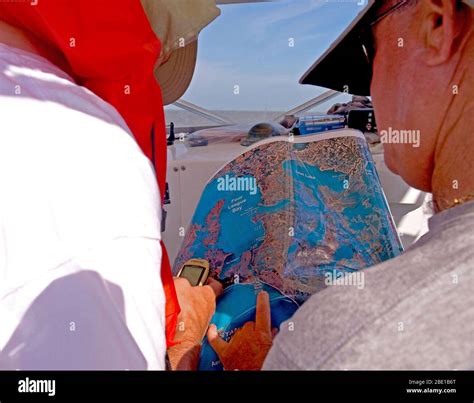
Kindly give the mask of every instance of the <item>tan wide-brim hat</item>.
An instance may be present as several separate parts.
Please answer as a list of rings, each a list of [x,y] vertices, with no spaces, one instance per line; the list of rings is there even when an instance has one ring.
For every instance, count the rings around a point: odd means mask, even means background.
[[[153,30],[160,40],[162,47],[160,56],[155,65],[155,76],[160,85],[164,105],[171,104],[182,97],[191,83],[195,68],[198,48],[197,41],[199,32],[220,15],[220,10],[216,5],[216,0],[140,0]]]

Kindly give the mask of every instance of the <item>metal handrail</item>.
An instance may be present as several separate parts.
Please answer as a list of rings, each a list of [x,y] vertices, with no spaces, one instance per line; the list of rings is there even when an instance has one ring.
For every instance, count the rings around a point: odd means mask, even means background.
[[[208,110],[185,100],[181,99],[174,102],[174,105],[180,107],[180,108],[208,119],[215,122],[220,125],[232,125],[235,123],[226,118]]]
[[[274,121],[279,121],[287,115],[295,115],[299,113],[304,112],[311,109],[328,100],[340,95],[340,92],[332,90],[328,90],[322,94],[317,97],[310,100],[292,109],[284,114],[275,117]]]

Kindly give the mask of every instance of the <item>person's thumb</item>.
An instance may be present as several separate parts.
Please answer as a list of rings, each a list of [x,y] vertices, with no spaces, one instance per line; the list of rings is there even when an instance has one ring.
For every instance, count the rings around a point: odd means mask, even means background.
[[[217,328],[215,324],[211,324],[209,327],[207,334],[207,337],[210,344],[217,354],[218,354],[219,358],[222,358],[222,355],[225,351],[227,349],[228,343],[220,337]]]

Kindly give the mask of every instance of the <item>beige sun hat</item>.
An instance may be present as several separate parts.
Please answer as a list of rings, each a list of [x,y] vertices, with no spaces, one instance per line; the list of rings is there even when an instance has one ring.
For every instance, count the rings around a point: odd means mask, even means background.
[[[220,10],[216,5],[216,0],[140,0],[153,30],[160,40],[162,47],[160,56],[155,65],[155,76],[161,87],[164,106],[170,104],[181,98],[189,86],[193,77],[197,56],[197,39],[200,32],[204,28],[220,15]]]

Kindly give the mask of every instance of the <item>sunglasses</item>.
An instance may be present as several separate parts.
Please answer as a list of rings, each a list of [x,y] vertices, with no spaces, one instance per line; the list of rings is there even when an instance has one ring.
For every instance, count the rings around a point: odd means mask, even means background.
[[[407,0],[402,0],[391,7],[382,13],[376,16],[361,29],[359,33],[359,37],[362,47],[363,52],[366,58],[368,64],[372,71],[372,69],[375,56],[375,49],[373,33],[372,29],[375,25],[388,16],[404,5],[409,1]]]

